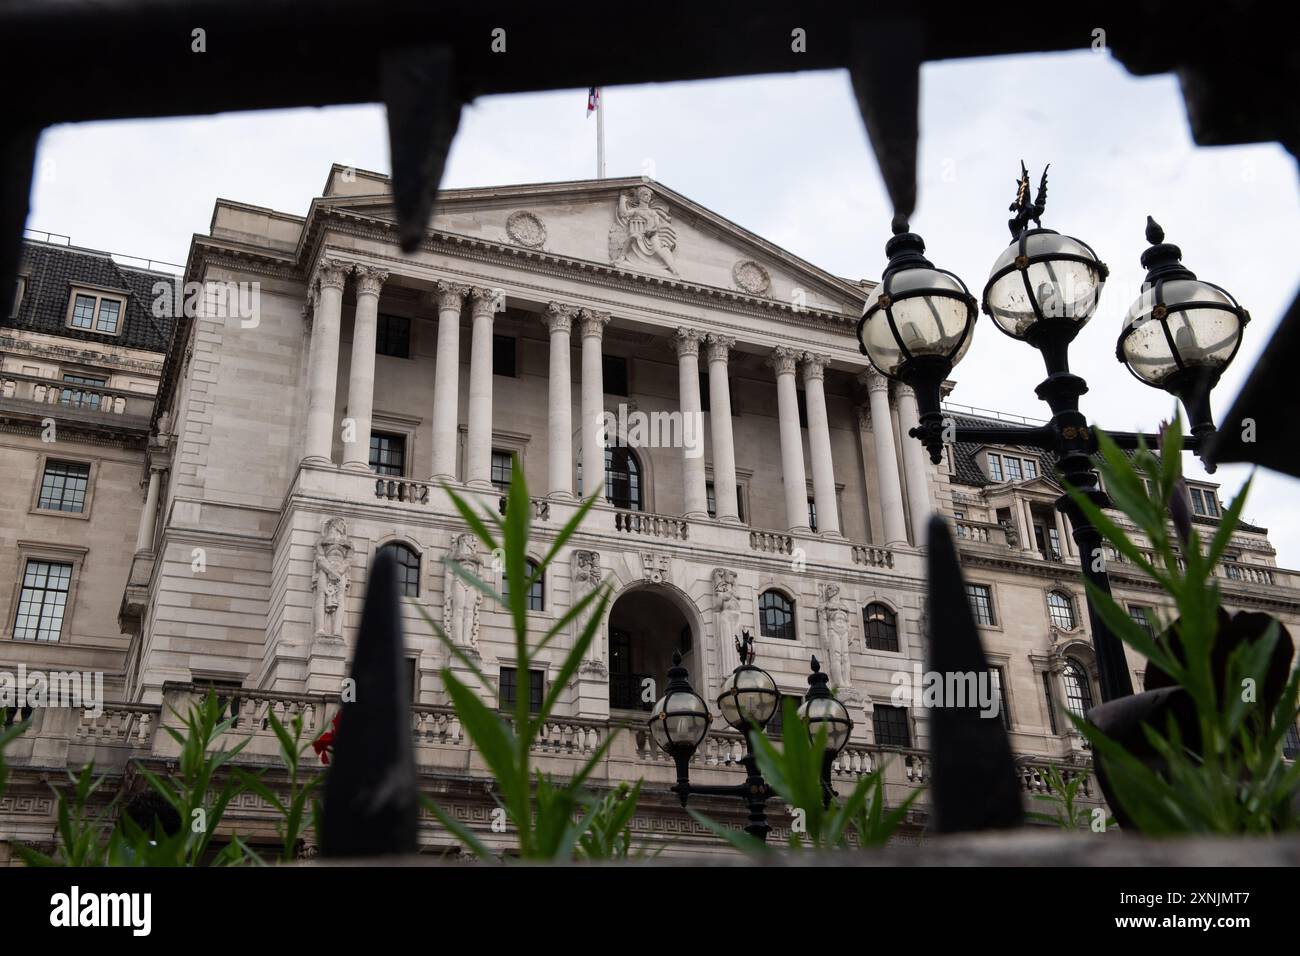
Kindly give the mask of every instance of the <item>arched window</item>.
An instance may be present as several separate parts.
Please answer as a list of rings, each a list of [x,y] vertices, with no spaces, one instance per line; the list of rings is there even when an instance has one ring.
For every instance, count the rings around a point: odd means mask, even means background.
[[[380,549],[380,553],[387,552],[393,553],[397,566],[397,577],[401,593],[405,596],[414,597],[419,597],[420,571],[420,556],[408,546],[399,542],[394,542],[385,545]]]
[[[1051,623],[1062,630],[1072,630],[1076,625],[1076,620],[1073,601],[1068,595],[1060,591],[1050,591],[1047,597],[1049,616]]]
[[[758,604],[760,624],[760,633],[763,637],[795,640],[794,603],[778,591],[770,590],[760,596]]]
[[[863,609],[863,622],[865,645],[866,649],[898,652],[899,648],[896,615],[884,604],[872,602]]]
[[[642,468],[636,454],[623,445],[605,448],[605,480],[604,491],[605,499],[616,507],[627,510],[644,511],[642,491]],[[579,496],[584,495],[583,476],[583,465],[580,459],[577,465],[577,487]]]
[[[1091,687],[1086,669],[1077,661],[1070,659],[1065,664],[1062,674],[1066,695],[1066,707],[1072,713],[1081,718],[1092,708],[1093,703]]]
[[[542,611],[544,607],[544,574],[536,576],[528,590],[526,605],[526,609],[532,611]],[[503,569],[501,592],[503,598],[509,599],[509,584]],[[528,576],[532,578],[536,574],[538,565],[529,559],[526,566]]]

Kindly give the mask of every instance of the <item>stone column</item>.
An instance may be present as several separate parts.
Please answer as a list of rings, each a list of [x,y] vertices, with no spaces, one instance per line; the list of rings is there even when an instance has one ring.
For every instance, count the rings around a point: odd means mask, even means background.
[[[903,462],[912,531],[912,544],[919,548],[924,547],[927,540],[927,525],[933,506],[928,478],[929,464],[926,452],[920,441],[910,436],[909,431],[919,425],[919,411],[914,391],[909,387],[900,383],[895,386],[900,428],[900,440],[903,444]]]
[[[703,414],[701,406],[698,360],[700,344],[705,339],[705,332],[680,326],[676,331],[675,340],[679,366],[679,404],[682,420],[683,437],[690,436],[692,441],[683,441],[684,518],[707,518],[707,499],[705,465],[703,454]]]
[[[149,476],[145,501],[138,530],[135,552],[138,554],[152,551],[159,497],[162,468],[150,465]]]
[[[604,405],[602,343],[604,327],[611,321],[609,313],[583,309],[580,318],[582,340],[581,419],[583,477],[583,495],[588,498],[599,488],[603,488],[604,474],[605,442],[603,417]]]
[[[830,357],[809,352],[803,355],[803,370],[814,493],[819,533],[834,537],[840,536],[840,529],[829,428],[829,422],[824,393],[824,372]]]
[[[788,530],[808,532],[807,486],[797,400],[796,369],[800,356],[800,351],[780,345],[774,349],[768,361],[776,372],[781,455]]]
[[[491,489],[491,460],[493,417],[493,324],[496,300],[494,291],[487,288],[473,288],[471,292],[472,335],[468,408],[468,433],[465,478],[466,485],[482,489]]]
[[[463,301],[469,290],[466,286],[439,280],[436,284],[439,318],[437,338],[434,395],[432,414],[432,476],[434,480],[454,481],[456,477],[456,454],[458,417],[459,325]]]
[[[573,498],[572,407],[570,354],[572,322],[575,310],[571,306],[550,302],[542,319],[550,334],[548,393],[548,471],[547,492],[550,497],[569,499]]]
[[[875,544],[883,542],[883,521],[881,513],[879,488],[872,486],[871,477],[874,471],[874,456],[870,449],[873,443],[870,435],[872,431],[871,411],[868,404],[857,404],[854,409],[858,430],[859,446],[863,470],[864,485],[867,501],[867,517],[870,543]]]
[[[347,413],[353,424],[351,441],[344,444],[343,467],[369,471],[369,455],[372,426],[378,306],[380,291],[390,273],[369,266],[359,265],[355,269],[356,304],[347,403]]]
[[[731,337],[709,333],[707,341],[707,355],[709,367],[710,409],[709,415],[711,428],[714,484],[717,520],[739,524],[739,505],[737,491],[732,414],[730,403],[728,357],[735,340]]]
[[[868,388],[877,473],[886,543],[890,547],[908,544],[903,500],[888,396],[889,380],[872,368],[868,368],[859,378]]]
[[[308,382],[309,386],[305,452],[304,460],[326,463],[332,462],[333,428],[335,406],[342,296],[349,265],[327,257],[318,264],[313,282],[319,285],[318,298],[314,312],[312,335],[309,353]]]
[[[1041,554],[1038,549],[1034,534],[1035,530],[1032,511],[1029,501],[1024,498],[1017,498],[1016,503],[1021,513],[1025,531],[1023,542],[1024,551]]]

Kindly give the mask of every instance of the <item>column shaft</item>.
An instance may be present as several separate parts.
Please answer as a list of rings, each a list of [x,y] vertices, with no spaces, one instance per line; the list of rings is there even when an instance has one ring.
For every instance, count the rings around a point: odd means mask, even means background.
[[[343,463],[345,467],[368,470],[370,443],[372,428],[378,306],[380,291],[389,273],[371,267],[357,266],[356,271],[356,302],[347,403],[347,415],[352,421],[352,440],[344,443]]]
[[[679,407],[681,412],[683,439],[683,453],[684,517],[702,518],[707,516],[707,498],[705,464],[703,454],[703,436],[698,359],[700,343],[705,334],[695,329],[678,328],[676,332],[676,347],[679,365]]]
[[[147,552],[152,550],[160,485],[160,469],[151,468],[149,476],[145,501],[138,530],[137,540],[135,549],[136,553]]]
[[[792,531],[808,531],[807,484],[798,409],[796,370],[800,352],[783,346],[775,348],[769,361],[776,373],[781,454],[788,529]]]
[[[819,533],[835,536],[840,535],[840,529],[829,428],[829,422],[824,393],[824,372],[830,357],[805,352],[803,367],[814,495]]]
[[[868,386],[877,474],[881,500],[881,509],[887,547],[907,544],[906,522],[888,394],[888,380],[873,369],[869,369],[864,375]]]
[[[342,295],[348,268],[345,264],[327,258],[318,265],[314,282],[319,283],[309,353],[308,386],[308,405],[305,452],[305,459],[327,463],[332,461],[333,432],[338,366],[339,339]]]
[[[730,348],[734,345],[734,338],[710,333],[708,337],[710,408],[709,414],[712,443],[714,488],[717,520],[739,523],[739,505],[737,489],[732,413],[730,401],[728,356]]]
[[[432,479],[452,481],[456,480],[456,459],[459,383],[459,327],[462,305],[468,290],[465,286],[439,281],[437,287],[439,320],[437,337],[434,394],[432,414]]]
[[[899,385],[896,392],[900,426],[900,440],[903,444],[903,462],[912,532],[912,543],[919,548],[924,547],[927,539],[927,525],[933,506],[928,478],[929,462],[921,442],[909,436],[909,430],[919,425],[919,412],[914,392],[909,387]]]
[[[571,361],[571,328],[574,311],[571,307],[557,303],[550,303],[542,319],[550,333],[548,393],[548,496],[571,499],[573,492]]]
[[[492,289],[476,288],[471,291],[472,333],[468,412],[468,434],[465,479],[467,484],[480,488],[491,488],[491,463],[493,412],[493,328],[495,297]]]
[[[604,405],[602,341],[604,328],[611,319],[608,313],[584,309],[581,314],[582,347],[581,418],[583,480],[582,491],[583,497],[589,497],[603,486],[605,474],[605,433],[603,417]]]

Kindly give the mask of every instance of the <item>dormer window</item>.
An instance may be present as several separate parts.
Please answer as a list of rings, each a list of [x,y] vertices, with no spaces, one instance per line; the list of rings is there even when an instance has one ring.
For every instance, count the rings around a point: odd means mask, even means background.
[[[1039,474],[1038,461],[1034,458],[1023,458],[1004,453],[987,452],[986,457],[988,477],[994,482],[1011,481],[1018,481],[1037,478]]]
[[[1190,493],[1192,510],[1194,514],[1207,517],[1217,518],[1221,515],[1215,492],[1212,488],[1196,488],[1189,488]]]
[[[75,329],[108,335],[117,335],[120,331],[126,303],[126,299],[123,295],[82,288],[74,288],[71,294],[68,308],[67,327]]]

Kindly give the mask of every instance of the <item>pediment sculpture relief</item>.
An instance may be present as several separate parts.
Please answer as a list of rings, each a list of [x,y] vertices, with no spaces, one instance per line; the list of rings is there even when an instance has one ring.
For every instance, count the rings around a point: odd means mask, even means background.
[[[665,269],[674,276],[679,275],[675,262],[677,242],[670,211],[664,202],[655,198],[653,191],[649,187],[641,186],[622,192],[618,198],[614,224],[609,231],[609,248],[611,264],[638,267],[649,265]]]

